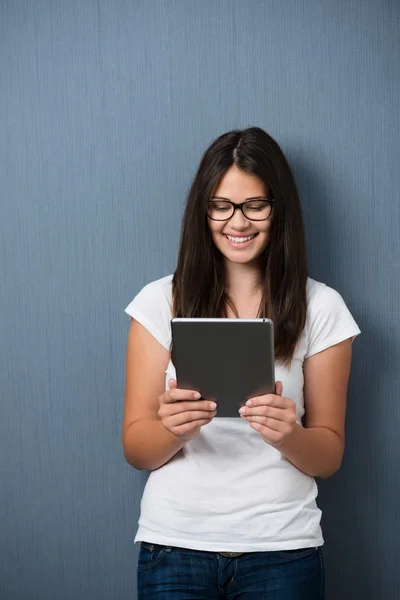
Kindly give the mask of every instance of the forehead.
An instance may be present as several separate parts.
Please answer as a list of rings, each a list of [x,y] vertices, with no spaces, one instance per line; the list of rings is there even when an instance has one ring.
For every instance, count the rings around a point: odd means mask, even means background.
[[[222,197],[237,202],[243,201],[247,198],[266,196],[268,191],[263,181],[255,175],[245,172],[234,165],[228,169],[213,192],[213,196]]]

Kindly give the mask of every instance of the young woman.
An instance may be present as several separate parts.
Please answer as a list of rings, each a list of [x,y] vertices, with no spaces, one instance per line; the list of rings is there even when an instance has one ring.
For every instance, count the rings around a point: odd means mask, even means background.
[[[188,195],[176,272],[143,288],[126,309],[132,320],[128,338],[123,443],[125,458],[134,468],[151,470],[142,500],[137,542],[141,542],[138,564],[138,599],[180,600],[230,598],[285,600],[320,600],[323,596],[324,577],[321,550],[322,540],[315,477],[329,477],[339,469],[343,455],[346,397],[351,358],[351,340],[360,332],[340,295],[331,288],[308,277],[301,208],[293,176],[279,145],[262,129],[254,128],[222,134],[205,152]],[[171,360],[171,317],[272,318],[275,328],[276,392],[250,400],[238,419],[218,419],[218,407],[191,391],[177,389],[174,366]]]

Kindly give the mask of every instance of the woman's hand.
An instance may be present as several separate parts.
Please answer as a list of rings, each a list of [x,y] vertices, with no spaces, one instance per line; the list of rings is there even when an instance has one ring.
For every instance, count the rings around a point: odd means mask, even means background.
[[[189,441],[197,436],[202,426],[208,424],[216,414],[216,403],[205,400],[200,400],[202,394],[188,390],[177,389],[177,381],[170,378],[169,383],[170,389],[162,394],[159,398],[159,405],[158,416],[165,428],[177,437],[184,441]]]
[[[276,390],[275,394],[268,394],[250,399],[246,403],[239,411],[242,417],[247,420],[252,428],[260,433],[265,442],[275,447],[279,447],[291,434],[296,424],[296,406],[294,402],[288,398],[282,397],[283,386],[281,382],[276,382]]]

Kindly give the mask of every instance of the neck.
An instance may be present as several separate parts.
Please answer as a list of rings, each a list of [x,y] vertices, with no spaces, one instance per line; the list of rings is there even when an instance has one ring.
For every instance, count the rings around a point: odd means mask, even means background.
[[[261,273],[259,263],[244,264],[228,262],[225,263],[226,275],[226,289],[230,297],[234,298],[246,296],[253,296],[259,293],[261,289]]]

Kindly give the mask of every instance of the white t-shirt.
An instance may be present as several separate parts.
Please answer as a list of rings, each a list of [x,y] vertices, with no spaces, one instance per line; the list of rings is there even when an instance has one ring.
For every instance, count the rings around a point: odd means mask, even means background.
[[[317,487],[313,478],[301,472],[276,449],[264,442],[259,433],[251,429],[248,422],[241,419],[216,418],[166,464],[150,474],[142,499],[138,531],[135,540],[193,549],[220,552],[240,552],[286,550],[323,545],[323,539],[320,526],[321,512],[316,505]],[[296,403],[298,424],[304,414],[303,382],[303,363],[304,359],[344,340],[358,335],[360,331],[341,297],[336,290],[309,278],[307,285],[308,306],[306,323],[289,368],[276,363],[276,379],[283,382],[283,393]],[[126,309],[127,314],[139,322],[169,351],[171,340],[172,274],[144,287]],[[170,377],[175,378],[175,369],[171,361],[166,372],[166,390]]]

